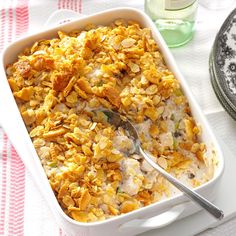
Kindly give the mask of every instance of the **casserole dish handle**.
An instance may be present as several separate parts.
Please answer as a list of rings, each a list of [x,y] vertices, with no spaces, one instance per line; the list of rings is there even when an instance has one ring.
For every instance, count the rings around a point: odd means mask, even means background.
[[[176,220],[184,211],[186,208],[186,204],[180,204],[178,205],[173,207],[169,210],[158,215],[147,219],[135,219],[123,224],[119,227],[119,231],[122,233],[127,233],[132,232],[138,230],[139,233],[147,231],[153,229],[161,228],[166,226],[170,224]]]
[[[80,18],[84,16],[86,15],[84,15],[79,13],[71,10],[65,9],[59,9],[61,10],[57,10],[52,13],[47,20],[44,25],[45,28],[49,28],[54,27],[61,24],[72,21],[72,20]]]

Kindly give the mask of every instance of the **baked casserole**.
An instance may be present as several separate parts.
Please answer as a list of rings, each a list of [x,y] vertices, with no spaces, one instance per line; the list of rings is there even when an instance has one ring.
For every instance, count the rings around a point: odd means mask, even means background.
[[[30,48],[26,48],[23,53],[19,55],[17,61],[7,66],[7,75],[9,83],[30,136],[58,201],[67,215],[80,222],[92,222],[102,220],[132,211],[171,196],[177,192],[175,188],[155,171],[143,158],[134,151],[134,142],[121,127],[117,129],[107,122],[108,117],[102,112],[98,112],[99,107],[114,110],[131,120],[138,130],[143,149],[152,154],[154,160],[163,168],[191,187],[196,187],[210,180],[213,176],[213,164],[205,161],[206,145],[201,142],[201,129],[192,116],[188,102],[180,87],[179,82],[167,67],[157,44],[152,38],[150,29],[141,28],[138,23],[121,20],[117,20],[109,26],[101,26],[89,25],[83,30],[73,31],[69,33],[58,32],[58,38],[38,41]]]

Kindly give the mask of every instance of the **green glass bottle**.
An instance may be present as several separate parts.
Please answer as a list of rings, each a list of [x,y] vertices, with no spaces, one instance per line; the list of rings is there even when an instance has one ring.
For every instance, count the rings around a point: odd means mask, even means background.
[[[194,31],[195,19],[198,4],[198,0],[145,0],[145,11],[152,19],[162,35],[166,42],[169,47],[177,47],[182,45],[186,43],[192,39]]]

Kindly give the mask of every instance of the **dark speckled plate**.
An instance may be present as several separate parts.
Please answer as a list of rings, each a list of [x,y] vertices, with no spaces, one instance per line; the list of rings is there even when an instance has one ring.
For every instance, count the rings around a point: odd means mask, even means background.
[[[214,70],[212,65],[213,59],[212,61],[212,56],[210,57],[209,66],[209,71],[210,73],[212,86],[214,90],[217,97],[221,104],[231,117],[236,120],[236,113],[233,109],[229,104],[222,92],[222,91],[217,82]]]
[[[209,62],[211,78],[212,85],[217,96],[219,100],[223,106],[234,119],[236,119],[236,9],[231,12],[231,13],[226,19],[216,37],[213,47]]]

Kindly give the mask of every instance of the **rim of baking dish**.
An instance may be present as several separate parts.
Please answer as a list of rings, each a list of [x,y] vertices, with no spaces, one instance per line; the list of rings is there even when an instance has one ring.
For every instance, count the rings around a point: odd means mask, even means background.
[[[101,16],[110,13],[116,14],[121,11],[124,12],[133,12],[139,15],[147,21],[152,32],[152,34],[157,35],[160,41],[159,46],[164,57],[164,58],[168,58],[167,65],[172,64],[172,70],[173,72],[181,83],[181,87],[188,88],[188,86],[184,78],[180,72],[170,51],[161,35],[154,24],[151,20],[145,13],[140,10],[134,8],[128,7],[121,7],[117,8],[114,8],[96,13],[91,15],[83,16],[81,18],[56,26],[51,27],[36,33],[31,34],[21,38],[10,44],[3,50],[2,55],[2,61],[1,66],[5,72],[5,67],[3,62],[6,55],[9,49],[13,46],[18,44],[23,41],[28,40],[43,33],[49,33],[53,30],[62,30],[62,26],[67,26],[75,24],[77,22],[88,20],[88,23],[91,23],[92,18]],[[170,208],[175,205],[189,201],[187,198],[183,201],[167,205],[170,202],[174,200],[180,200],[185,197],[183,193],[179,193],[171,197],[165,199],[158,202],[153,203],[149,205],[130,212],[107,219],[101,221],[91,222],[86,223],[77,221],[71,218],[64,212],[62,208],[58,202],[54,193],[50,185],[47,177],[44,171],[42,165],[41,167],[40,174],[44,173],[44,178],[50,187],[50,191],[53,196],[53,207],[56,207],[56,209],[65,219],[71,223],[82,227],[103,225],[126,218],[132,215],[138,215],[142,211],[148,212],[150,208],[151,209],[159,206],[160,205],[165,205],[165,209]],[[196,188],[193,189],[198,192],[207,188],[211,186],[220,178],[223,173],[224,165],[224,159],[222,154],[221,149],[203,113],[192,94],[192,93],[185,89],[185,94],[187,94],[188,100],[190,99],[193,106],[197,113],[201,116],[202,122],[207,129],[207,131],[212,140],[211,140],[217,152],[217,156],[218,164],[215,169],[213,178],[207,182]],[[28,136],[33,148],[34,148],[31,140]],[[39,157],[37,161],[41,163]],[[34,152],[30,154],[35,155]],[[46,198],[45,193],[44,196]]]

